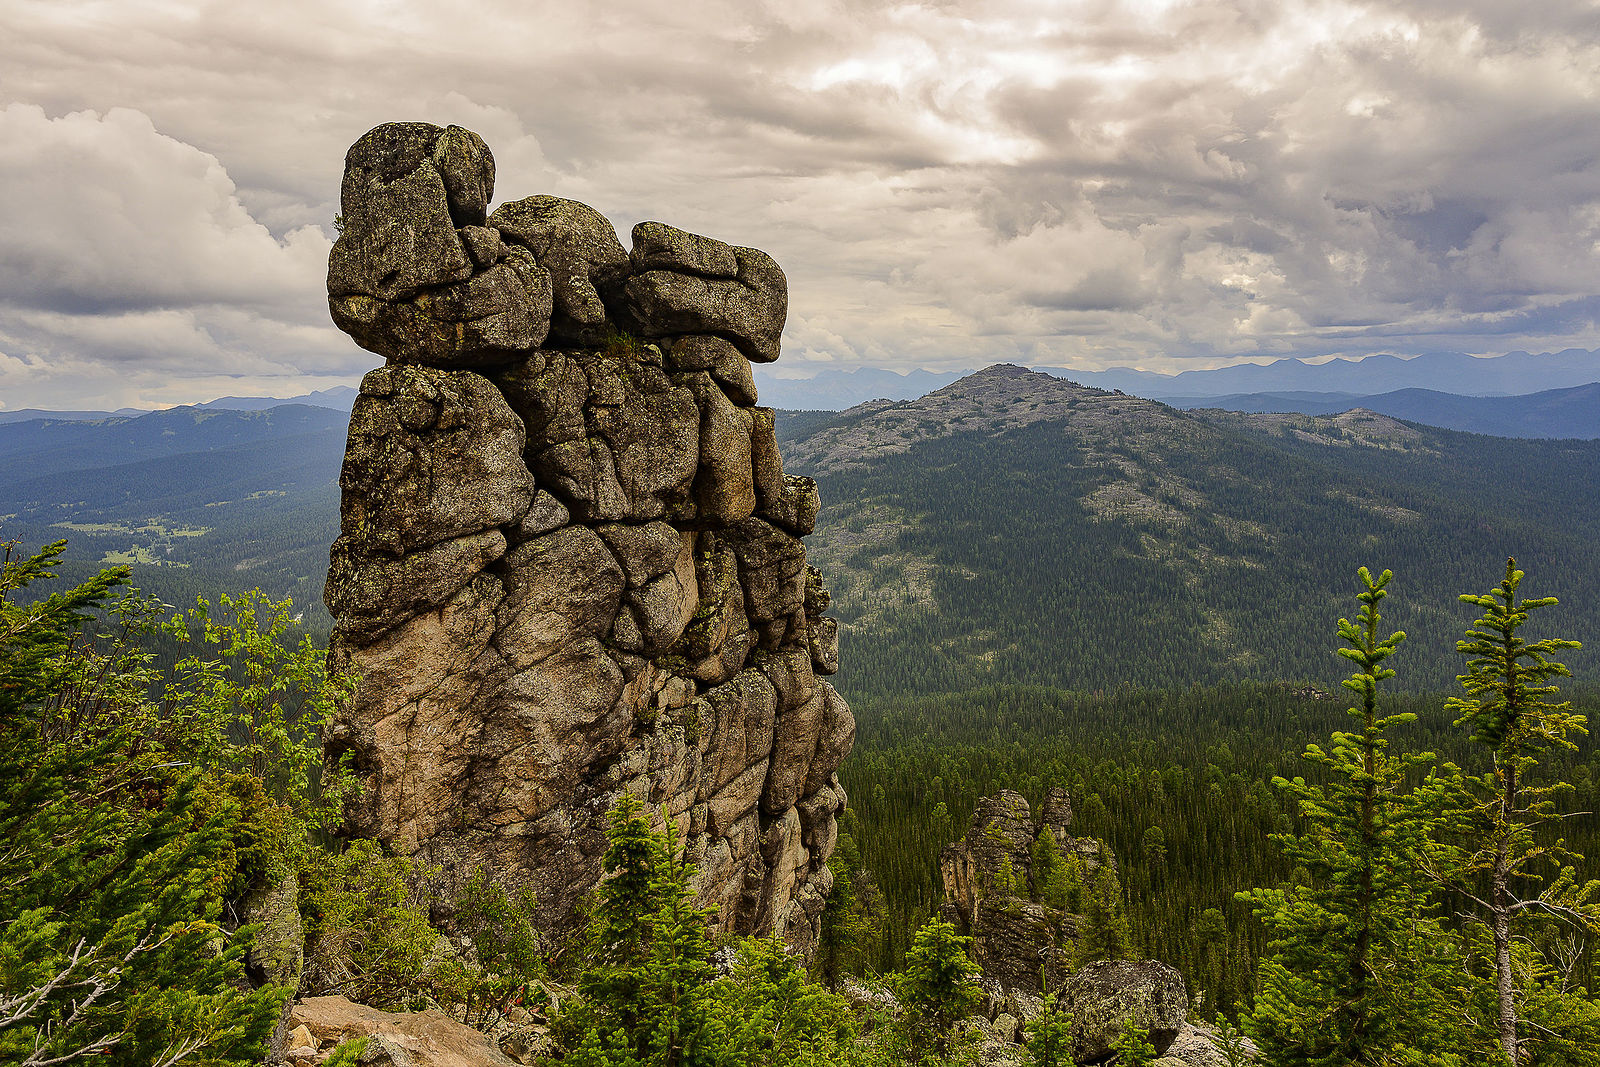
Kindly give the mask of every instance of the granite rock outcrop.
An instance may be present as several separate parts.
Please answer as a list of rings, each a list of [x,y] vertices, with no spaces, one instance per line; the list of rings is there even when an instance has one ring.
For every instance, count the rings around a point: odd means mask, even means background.
[[[1110,857],[1098,839],[1071,836],[1072,806],[1066,790],[1051,789],[1036,823],[1025,796],[1008,789],[978,800],[964,837],[941,850],[940,867],[945,890],[944,916],[972,938],[974,955],[993,999],[1010,993],[1037,994],[1043,980],[1049,989],[1058,989],[1073,967],[1073,941],[1077,937],[1079,915],[1043,902],[1033,867],[1038,840],[1047,828],[1060,855],[1075,862],[1082,875],[1090,875]]]
[[[462,128],[397,122],[367,132],[346,156],[340,235],[329,258],[328,297],[334,322],[387,364],[366,376],[353,411],[342,477],[341,534],[333,547],[325,598],[336,620],[332,659],[361,680],[323,739],[329,755],[348,754],[365,788],[348,812],[349,829],[417,860],[446,919],[453,890],[480,868],[510,887],[534,889],[547,932],[570,932],[580,902],[598,880],[607,812],[620,792],[634,792],[669,820],[699,870],[698,895],[724,931],[781,934],[802,954],[814,949],[844,793],[835,772],[855,736],[850,709],[823,677],[838,668],[837,624],[823,616],[829,598],[800,541],[817,520],[816,483],[784,474],[770,410],[758,406],[749,360],[775,360],[787,309],[786,278],[769,255],[648,221],[634,227],[631,253],[598,211],[573,201],[540,195],[490,208],[496,171],[488,145]]]
[[[1188,1020],[1189,997],[1184,979],[1174,968],[1155,960],[1076,961],[1074,957],[1083,917],[1072,910],[1072,899],[1051,901],[1051,872],[1038,869],[1053,849],[1056,863],[1072,867],[1076,883],[1088,882],[1104,864],[1115,870],[1115,858],[1101,840],[1072,835],[1073,811],[1069,793],[1056,787],[1048,792],[1036,816],[1022,794],[1006,789],[978,800],[964,837],[941,850],[940,867],[946,893],[942,916],[972,938],[973,956],[981,971],[978,980],[986,994],[980,1062],[997,1067],[1015,1065],[1020,1028],[1044,1011],[1044,990],[1058,996],[1060,1006],[1072,1015],[1073,1062],[1084,1065],[1116,1063],[1115,1044],[1127,1020],[1145,1031],[1164,1063],[1204,1067],[1223,1061],[1211,1031]]]

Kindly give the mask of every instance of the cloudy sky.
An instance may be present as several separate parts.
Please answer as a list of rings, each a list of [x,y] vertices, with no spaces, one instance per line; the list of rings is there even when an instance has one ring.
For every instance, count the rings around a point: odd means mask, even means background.
[[[1585,0],[1397,0],[1387,3],[1298,0],[952,0],[948,2],[569,0],[276,0],[272,3],[0,0],[0,407],[174,404],[229,394],[287,395],[351,382],[377,362],[329,325],[322,286],[344,149],[372,124],[400,118],[462,124],[483,134],[498,158],[497,201],[546,192],[590,202],[626,233],[635,221],[653,218],[773,253],[791,279],[782,373],[806,377],[826,367],[954,370],[996,363],[1175,371],[1280,357],[1600,348],[1600,8]]]

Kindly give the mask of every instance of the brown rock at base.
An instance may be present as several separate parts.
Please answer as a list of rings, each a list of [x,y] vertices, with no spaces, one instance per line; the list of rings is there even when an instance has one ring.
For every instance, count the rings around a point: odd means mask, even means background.
[[[292,1006],[291,1021],[321,1048],[330,1048],[343,1041],[367,1036],[402,1052],[409,1067],[516,1067],[515,1062],[498,1050],[486,1035],[458,1022],[436,1008],[419,1012],[393,1013],[352,1002],[341,996],[308,997]]]

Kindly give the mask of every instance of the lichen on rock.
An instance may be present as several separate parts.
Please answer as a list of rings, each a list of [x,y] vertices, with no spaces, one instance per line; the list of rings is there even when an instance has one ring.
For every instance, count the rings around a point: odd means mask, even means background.
[[[374,836],[430,873],[438,914],[449,915],[452,892],[481,868],[510,889],[533,888],[546,933],[566,935],[599,875],[607,810],[622,791],[638,794],[676,825],[720,929],[743,934],[779,932],[802,954],[814,950],[844,794],[835,772],[855,736],[849,708],[822,677],[838,669],[838,629],[800,539],[816,523],[816,483],[783,474],[770,410],[759,407],[749,361],[776,359],[788,301],[783,272],[767,254],[651,222],[636,226],[630,255],[602,214],[578,202],[540,195],[490,208],[495,178],[493,155],[476,133],[405,122],[374,128],[349,150],[342,190],[343,229],[330,257],[328,288],[333,321],[387,364],[367,375],[354,411],[342,476],[342,533],[333,548],[325,598],[336,619],[332,660],[361,679],[324,738],[330,756],[348,753],[366,788],[347,813],[350,832]]]

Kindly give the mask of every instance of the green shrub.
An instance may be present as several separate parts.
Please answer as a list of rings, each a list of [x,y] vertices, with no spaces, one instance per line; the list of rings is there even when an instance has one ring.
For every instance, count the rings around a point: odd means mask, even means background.
[[[450,953],[439,949],[440,935],[430,924],[425,910],[412,894],[410,860],[384,855],[376,841],[356,840],[341,853],[323,855],[303,872],[300,902],[307,940],[303,995],[339,994],[358,1002],[384,1008],[401,1009],[419,1005],[434,993],[436,973]]]

